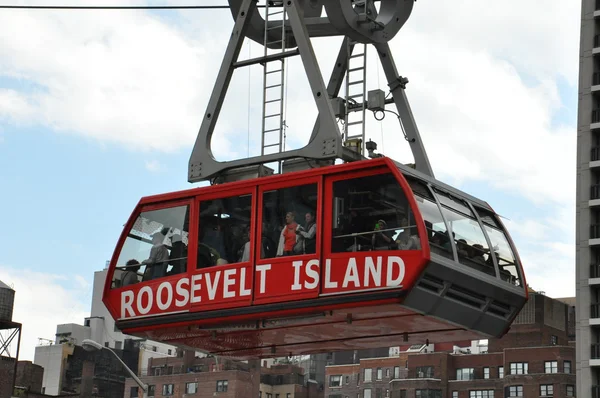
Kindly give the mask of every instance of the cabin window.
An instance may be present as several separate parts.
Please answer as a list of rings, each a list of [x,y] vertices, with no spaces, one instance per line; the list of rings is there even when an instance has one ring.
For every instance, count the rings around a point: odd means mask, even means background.
[[[499,266],[501,279],[517,286],[521,286],[520,277],[517,267],[516,259],[507,239],[503,232],[495,228],[490,227],[487,225],[483,225],[494,249],[494,254],[496,257]]]
[[[420,242],[414,216],[409,206],[404,192],[392,173],[381,174],[333,182],[333,215],[332,252],[336,253],[352,251],[387,250],[420,250]]]
[[[187,251],[189,228],[189,205],[180,206],[155,210],[145,211],[140,214],[129,231],[120,253],[113,278],[113,287],[123,287],[143,281],[147,281],[186,272],[188,255]]]
[[[411,178],[406,178],[410,186],[413,191],[417,205],[424,221],[430,246],[432,252],[454,260],[451,243],[448,234],[447,228],[438,206],[435,202],[433,197],[428,187],[424,184]]]
[[[271,258],[275,257],[316,253],[316,246],[318,229],[316,217],[318,184],[309,184],[266,191],[263,194],[262,219],[261,258]]]
[[[442,211],[452,233],[453,241],[456,246],[458,257],[460,263],[469,267],[494,276],[496,275],[494,264],[490,254],[489,246],[482,229],[479,223],[470,209],[467,203],[444,192],[436,190],[437,196],[442,208]]]
[[[219,265],[250,261],[250,242],[252,199],[252,194],[244,194],[244,195],[201,201],[199,219],[197,268],[202,268]]]

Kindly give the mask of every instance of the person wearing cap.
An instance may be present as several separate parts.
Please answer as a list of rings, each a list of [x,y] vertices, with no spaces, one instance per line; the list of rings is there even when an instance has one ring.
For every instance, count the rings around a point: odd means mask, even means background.
[[[386,231],[387,227],[386,221],[380,218],[375,225],[375,232],[372,236],[372,246],[374,250],[387,250],[393,242],[391,231]]]
[[[156,279],[165,276],[169,260],[169,252],[166,246],[163,242],[165,235],[161,232],[157,232],[151,236],[153,245],[150,251],[149,258],[141,263],[142,265],[146,265],[142,281],[146,281]]]

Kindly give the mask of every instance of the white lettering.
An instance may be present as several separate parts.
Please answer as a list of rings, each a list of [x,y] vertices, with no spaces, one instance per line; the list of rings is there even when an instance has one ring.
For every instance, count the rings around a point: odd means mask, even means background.
[[[342,286],[342,287],[346,288],[348,286],[349,282],[353,282],[355,287],[360,287],[360,282],[359,280],[356,259],[352,257],[351,259],[350,257],[346,270],[346,272]]]
[[[235,291],[233,291],[229,290],[229,287],[235,284],[235,279],[231,279],[231,276],[235,275],[237,273],[237,269],[229,269],[224,271],[224,277],[223,286],[224,284],[223,297],[226,298],[230,298],[235,297]]]
[[[261,294],[265,293],[266,277],[266,271],[271,269],[271,264],[266,264],[262,265],[256,265],[256,269],[260,274],[260,284],[259,291]]]
[[[202,274],[195,274],[197,275],[192,275],[191,282],[192,287],[191,290],[191,303],[197,303],[201,302],[201,295],[196,296],[195,293],[196,292],[201,290],[201,285],[195,282],[202,279]]]
[[[187,305],[189,301],[189,293],[188,289],[184,289],[183,286],[184,284],[188,286],[189,288],[189,279],[187,278],[183,278],[179,280],[178,281],[176,287],[176,293],[183,298],[181,299],[183,300],[176,299],[175,304],[178,307],[182,307]]]
[[[121,317],[124,318],[128,315],[125,313],[128,313],[130,317],[131,316],[135,316],[132,305],[134,301],[134,295],[133,291],[123,291],[121,297]]]
[[[206,273],[205,276],[207,287],[209,299],[211,301],[215,299],[217,289],[217,285],[220,278],[221,271],[219,269],[214,275],[214,280],[211,280],[210,273]]]
[[[159,286],[157,290],[157,294],[156,297],[157,301],[157,305],[160,310],[164,310],[168,309],[171,305],[172,303],[173,293],[171,284],[168,282],[164,282],[159,285]],[[165,288],[167,291],[167,299],[164,303],[162,300],[162,292]]]
[[[335,282],[331,282],[330,278],[331,276],[331,261],[330,259],[326,259],[325,270],[325,288],[337,288],[339,283]]]
[[[145,286],[140,289],[140,290],[137,297],[137,306],[138,310],[142,315],[147,314],[150,310],[152,306],[153,302],[153,293],[150,287],[149,286]],[[143,307],[142,304],[144,294],[145,292],[148,297],[147,303],[147,307]]]
[[[302,267],[303,263],[302,261],[295,261],[291,264],[294,268],[294,284],[291,286],[291,290],[300,290],[302,289],[302,285],[300,283],[300,268]]]
[[[306,265],[305,272],[308,278],[312,278],[313,282],[304,281],[304,287],[307,289],[313,289],[317,287],[319,282],[319,260],[314,259],[309,261]]]
[[[239,295],[240,296],[246,296],[251,295],[251,289],[247,289],[245,288],[246,284],[246,270],[245,268],[241,268],[240,286]]]
[[[400,257],[396,256],[389,256],[387,263],[387,287],[397,286],[401,286],[401,282],[403,281],[405,274],[405,265],[403,261]],[[394,265],[397,265],[399,269],[399,273],[398,278],[394,279],[393,276]]]
[[[364,282],[365,286],[369,286],[369,277],[371,276],[374,282],[376,287],[381,287],[382,256],[377,256],[377,263],[376,267],[373,261],[373,258],[369,257],[365,258],[365,263]]]

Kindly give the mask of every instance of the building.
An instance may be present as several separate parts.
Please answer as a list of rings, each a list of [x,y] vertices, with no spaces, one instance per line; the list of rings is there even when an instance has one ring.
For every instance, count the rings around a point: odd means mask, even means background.
[[[362,359],[356,364],[327,367],[326,374],[327,384],[325,392],[325,398],[443,398],[554,397],[575,397],[575,349],[569,338],[569,305],[532,291],[528,302],[515,320],[510,330],[503,338],[472,342],[470,346],[435,344],[407,347],[400,347],[399,353],[394,357]],[[582,393],[583,398],[591,395]]]
[[[211,357],[197,357],[193,351],[179,351],[177,358],[149,358],[145,372],[140,373],[140,379],[149,386],[148,397],[167,397],[178,398],[192,396],[199,398],[205,398],[217,396],[224,398],[242,398],[258,396],[264,398],[318,398],[323,397],[323,390],[319,394],[317,382],[305,382],[304,369],[294,364],[274,364],[269,367],[259,367],[259,361],[243,362]],[[142,396],[142,392],[132,378],[126,380],[124,398],[137,398]]]
[[[600,397],[600,330],[600,302],[598,294],[600,290],[600,225],[598,219],[600,211],[600,119],[600,70],[600,3],[594,0],[583,0],[581,18],[579,86],[577,143],[576,224],[576,295],[577,319],[576,323],[577,375],[577,388],[581,396]]]
[[[42,387],[43,374],[44,372],[42,367],[34,364],[30,361],[19,361],[17,365],[17,372],[15,380],[15,388],[19,388],[29,392],[37,393],[41,393]]]
[[[81,347],[83,340],[91,339],[115,351],[133,371],[145,372],[144,366],[150,358],[160,357],[165,358],[176,356],[176,347],[161,343],[139,339],[122,333],[115,327],[115,323],[102,301],[102,294],[107,273],[106,269],[95,272],[90,316],[84,319],[84,325],[66,324],[57,325],[55,339],[48,344],[36,346],[33,363],[43,367],[42,393],[50,395],[58,395],[62,393],[79,393],[83,383],[84,387],[103,394],[107,397],[122,397],[125,386],[125,379],[128,375],[114,356],[105,350],[98,353],[89,353]],[[94,363],[93,374],[89,374],[91,364],[86,365],[86,360]],[[141,369],[137,369],[139,364],[143,365]]]

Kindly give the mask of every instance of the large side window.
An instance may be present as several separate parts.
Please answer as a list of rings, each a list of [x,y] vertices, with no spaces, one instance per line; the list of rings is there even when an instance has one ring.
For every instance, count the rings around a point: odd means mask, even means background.
[[[452,232],[453,240],[457,246],[458,261],[462,264],[490,275],[496,275],[495,268],[490,253],[489,246],[479,223],[467,204],[463,201],[445,192],[436,189],[435,191],[442,208],[442,211],[447,221]]]
[[[501,279],[517,286],[521,286],[521,279],[517,264],[516,258],[506,236],[502,230],[500,224],[495,220],[495,216],[491,213],[483,209],[475,208],[483,221],[484,227],[492,245],[494,255],[496,258],[499,266]]]
[[[414,217],[402,188],[392,173],[387,173],[371,176],[361,177],[333,182],[333,218],[331,247],[333,252],[384,250],[420,250],[420,242]]]
[[[252,194],[246,194],[238,196],[201,201],[200,206],[199,222],[197,268],[203,268],[218,265],[249,261],[250,249]]]
[[[269,258],[280,256],[311,254],[316,252],[317,231],[318,231],[316,218],[318,185],[314,183],[309,184],[267,191],[263,195],[261,251],[261,258]]]
[[[440,211],[431,192],[427,186],[420,182],[411,178],[406,178],[413,192],[422,217],[424,221],[430,246],[432,252],[454,260],[451,240],[445,223]]]
[[[120,253],[113,278],[113,287],[123,287],[143,281],[148,281],[185,272],[187,268],[188,255],[187,250],[189,230],[189,217],[190,205],[181,206],[141,212],[129,232]]]

